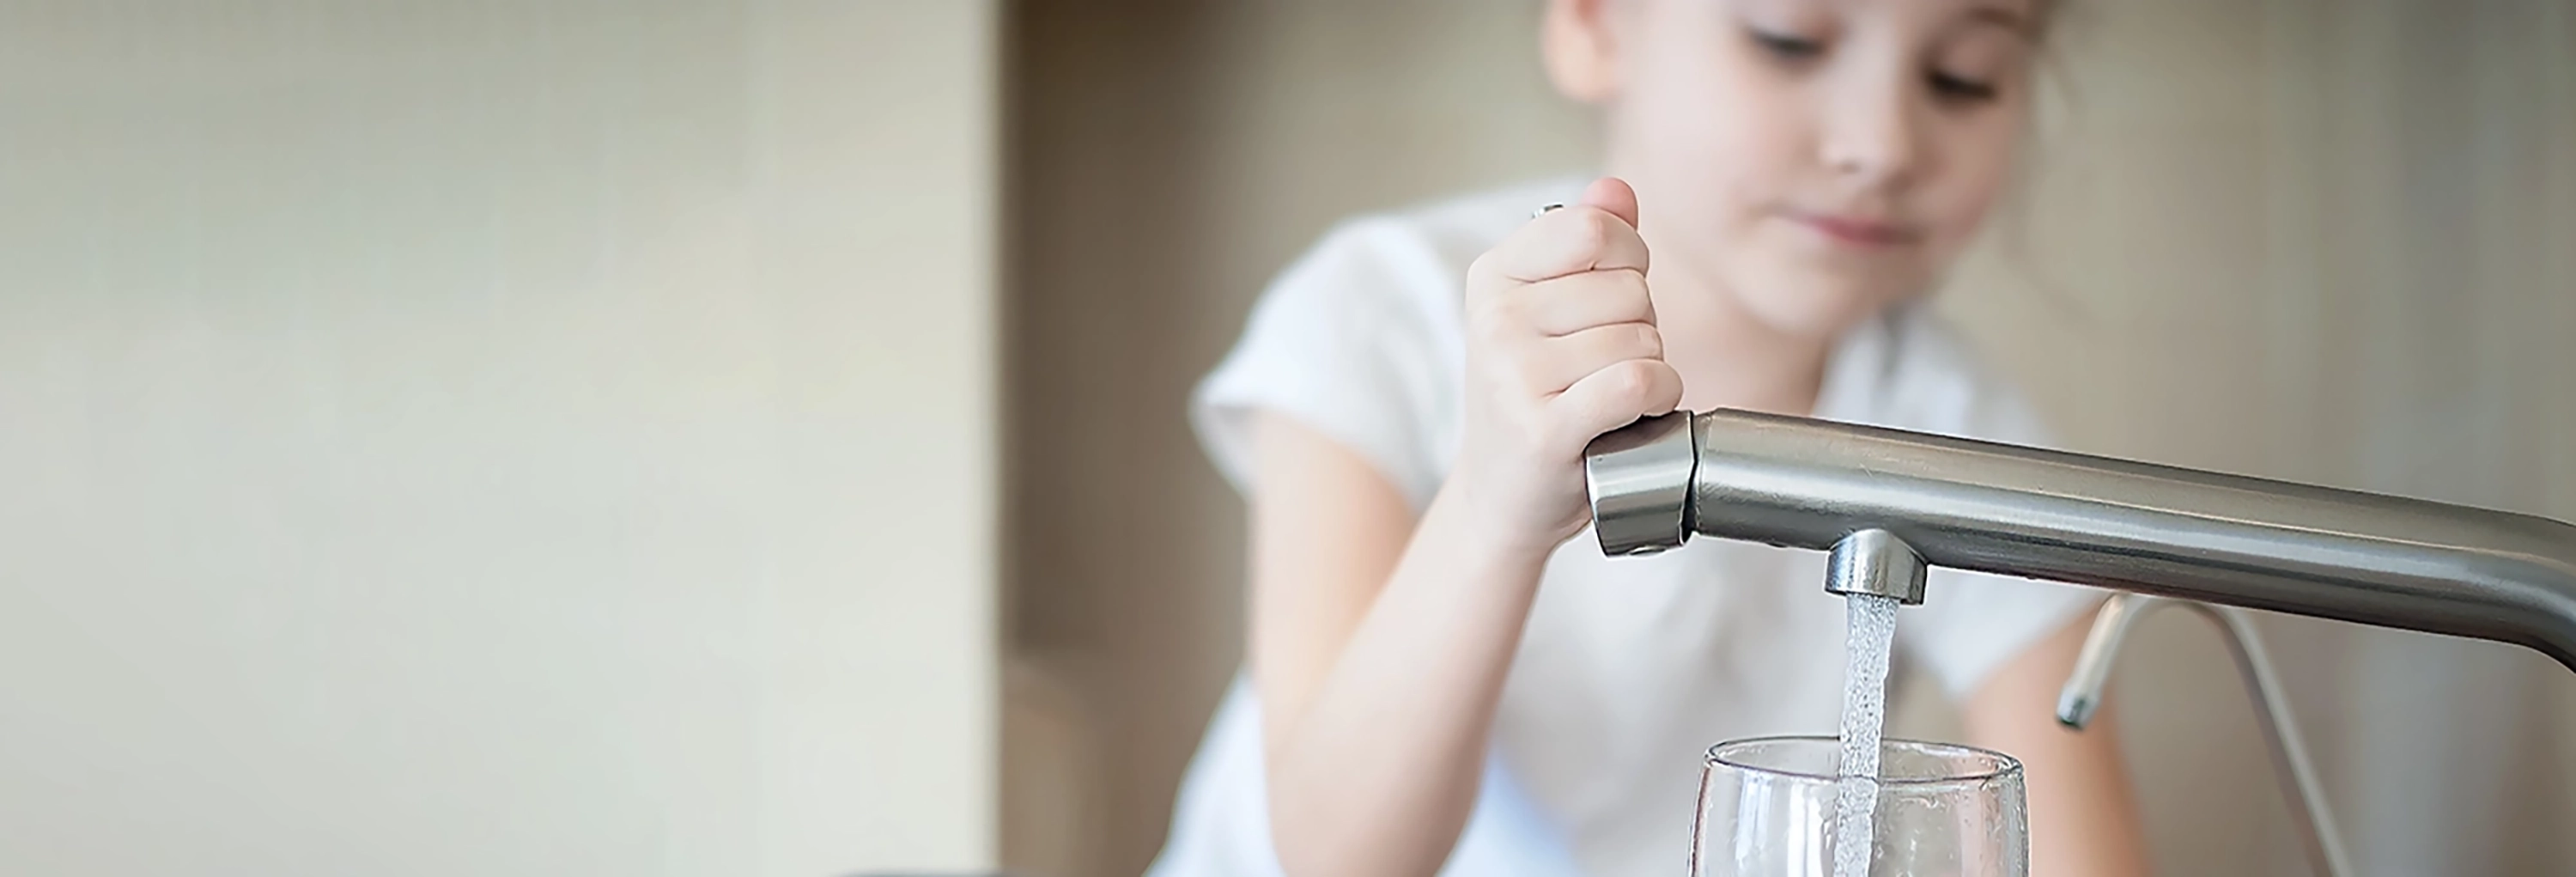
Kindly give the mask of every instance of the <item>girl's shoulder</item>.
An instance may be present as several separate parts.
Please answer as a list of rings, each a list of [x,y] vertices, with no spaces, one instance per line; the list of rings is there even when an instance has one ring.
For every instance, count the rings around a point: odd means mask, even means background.
[[[1326,287],[1318,293],[1330,296],[1396,297],[1438,311],[1455,311],[1466,271],[1473,261],[1523,224],[1541,206],[1578,199],[1587,177],[1562,177],[1510,185],[1351,216],[1335,224],[1274,282],[1270,295],[1295,295],[1306,286]]]
[[[1540,205],[1580,195],[1579,181],[1570,190],[1562,182],[1517,186],[1355,217],[1337,224],[1275,278],[1253,306],[1238,342],[1199,385],[1191,404],[1192,418],[1212,459],[1237,487],[1250,489],[1252,413],[1260,410],[1287,416],[1337,441],[1369,461],[1420,508],[1439,485],[1446,451],[1454,441],[1463,346],[1462,288],[1467,265],[1522,223]]]
[[[1578,200],[1589,177],[1567,176],[1520,183],[1414,205],[1389,214],[1386,221],[1415,235],[1461,275],[1473,260],[1528,222],[1539,208],[1553,204],[1567,204]]]

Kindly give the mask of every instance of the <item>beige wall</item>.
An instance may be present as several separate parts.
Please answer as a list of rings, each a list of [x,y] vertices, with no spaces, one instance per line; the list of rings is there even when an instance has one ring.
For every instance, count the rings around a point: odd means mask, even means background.
[[[2563,3],[2133,1],[2077,4],[2027,202],[1945,292],[1945,302],[2080,448],[2576,517],[2576,264],[2576,59],[2576,15]],[[1240,651],[1240,504],[1203,460],[1180,414],[1189,385],[1229,345],[1261,283],[1339,215],[1587,164],[1589,123],[1549,95],[1534,64],[1534,4],[1422,0],[1404,3],[1111,4],[1032,4],[1017,28],[1014,156],[1012,642],[1045,723],[1005,779],[1016,791],[1087,807],[1013,811],[1014,860],[1060,876],[1134,874],[1158,845],[1178,772]],[[2575,852],[2556,827],[2576,817],[2576,679],[2511,648],[2281,619],[2266,620],[2356,852],[2372,873],[2530,873]],[[2288,874],[2301,863],[2249,713],[2215,637],[2179,614],[2143,627],[2117,689],[2163,874]],[[1942,707],[1909,709],[1911,728],[1937,734]]]
[[[992,2],[885,3],[43,4],[0,19],[0,632],[0,872],[15,874],[832,874],[879,867],[990,865],[996,854],[993,236],[996,14]]]

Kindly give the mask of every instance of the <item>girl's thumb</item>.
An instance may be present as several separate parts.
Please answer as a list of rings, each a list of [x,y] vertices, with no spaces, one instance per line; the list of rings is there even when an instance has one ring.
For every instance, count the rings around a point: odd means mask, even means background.
[[[1592,182],[1584,191],[1580,203],[1610,212],[1632,227],[1638,226],[1639,218],[1637,197],[1633,189],[1621,179],[1614,177],[1602,177]]]

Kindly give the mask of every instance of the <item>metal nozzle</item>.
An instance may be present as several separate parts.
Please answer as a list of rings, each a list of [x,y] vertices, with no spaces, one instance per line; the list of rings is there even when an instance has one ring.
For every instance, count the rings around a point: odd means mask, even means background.
[[[1921,605],[1929,568],[1910,546],[1885,530],[1869,529],[1854,532],[1836,544],[1830,553],[1826,591],[1840,595],[1865,594],[1898,599],[1903,605]]]

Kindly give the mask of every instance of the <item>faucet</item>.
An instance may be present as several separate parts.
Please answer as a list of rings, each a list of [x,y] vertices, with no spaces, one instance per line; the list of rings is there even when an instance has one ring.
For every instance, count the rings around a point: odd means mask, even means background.
[[[1996,443],[1796,417],[1721,410],[1649,417],[1593,440],[1584,459],[1595,533],[1606,555],[1652,554],[1704,535],[1831,552],[1825,589],[1836,594],[1871,594],[1921,604],[1928,566],[1940,566],[2117,589],[2100,611],[2057,706],[2060,723],[2081,731],[2097,709],[2119,647],[2135,620],[2163,605],[2187,607],[2220,626],[2251,695],[2284,793],[2296,812],[2311,864],[2326,877],[2350,874],[2350,866],[2286,699],[2246,608],[2518,644],[2576,670],[2576,525],[2541,517]]]
[[[1891,429],[1730,410],[1649,417],[1593,440],[1585,466],[1596,537],[1607,555],[1650,553],[1676,547],[1695,534],[1832,552],[1827,589],[1923,600],[1921,568],[1935,565],[2522,645],[2576,670],[2576,525],[2535,516]]]

